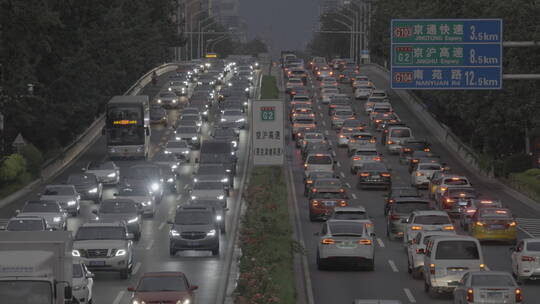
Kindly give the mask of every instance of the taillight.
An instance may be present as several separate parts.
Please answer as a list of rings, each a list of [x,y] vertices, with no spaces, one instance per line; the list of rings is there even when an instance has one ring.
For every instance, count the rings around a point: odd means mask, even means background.
[[[453,202],[453,199],[450,198],[446,198],[445,200],[446,204],[447,202],[448,204]]]
[[[481,271],[482,269],[482,271],[486,270],[485,267],[486,269],[486,265],[484,264],[480,264],[479,267]]]
[[[467,289],[467,294],[466,298],[467,302],[473,302],[474,300],[474,292],[472,288],[468,288],[470,289]]]
[[[359,175],[363,177],[367,177],[370,176],[370,173],[360,173]]]
[[[331,244],[335,244],[335,241],[332,239],[326,238],[322,240],[321,243],[327,245]]]
[[[317,188],[312,188],[312,192],[317,192],[318,191]]]
[[[522,292],[520,288],[516,288],[515,291],[515,302],[518,303],[522,302],[523,301],[523,297]]]
[[[348,206],[348,203],[345,201],[340,201],[339,204],[340,207],[344,207]]]
[[[376,156],[378,157],[373,157],[373,160],[376,161],[381,161],[381,157]]]
[[[393,141],[389,140],[388,139],[387,144],[390,144],[388,145],[395,143]]]
[[[372,143],[376,143],[376,141],[377,140],[373,139],[368,142]]]
[[[411,230],[422,230],[422,226],[413,226],[412,225]]]
[[[528,262],[533,262],[537,259],[535,257],[527,256],[522,256],[521,259],[521,261]]]
[[[424,254],[425,253],[425,249],[423,248],[417,248],[416,250],[416,254]]]
[[[313,202],[312,200],[312,204],[311,202],[312,206],[316,207],[321,205],[320,204],[319,201],[315,200]]]
[[[345,138],[346,136],[342,134],[341,135],[340,133],[339,138]]]
[[[482,222],[478,221],[475,223],[477,226],[481,226],[479,227],[486,225]]]
[[[312,184],[313,182],[313,180],[307,180],[306,183],[308,184]]]
[[[412,163],[417,163],[420,161],[418,159],[414,159],[413,158]]]
[[[392,175],[389,173],[382,173],[381,176],[385,177],[389,177]]]
[[[420,172],[416,172],[416,176],[424,176],[424,173]]]
[[[442,230],[453,231],[454,229],[454,227],[452,226],[446,226],[442,228],[444,229]]]
[[[369,239],[362,239],[357,241],[359,242],[357,243],[364,245],[371,245],[372,243],[373,242]]]
[[[430,152],[430,149],[428,148],[426,148],[425,147],[424,152]]]
[[[430,274],[435,275],[435,267],[436,265],[434,264],[430,264],[429,266]]]
[[[518,224],[514,221],[511,222],[507,224],[509,225],[507,226],[512,227],[514,227]]]
[[[371,228],[375,225],[372,223],[366,223],[365,226],[367,228]]]
[[[353,160],[357,161],[361,159],[362,158],[358,156],[354,156],[353,159]]]
[[[340,187],[339,192],[345,192],[345,189],[341,188]]]

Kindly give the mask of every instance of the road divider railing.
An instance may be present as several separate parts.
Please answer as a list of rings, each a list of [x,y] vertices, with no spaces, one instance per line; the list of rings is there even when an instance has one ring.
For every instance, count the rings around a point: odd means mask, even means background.
[[[101,136],[101,131],[105,124],[105,114],[102,114],[83,132],[70,144],[67,146],[55,157],[46,161],[42,166],[40,178],[33,181],[23,188],[0,200],[0,207],[6,206],[19,199],[31,192],[43,182],[45,182],[53,178],[57,175],[76,159],[93,143]],[[146,73],[135,82],[123,95],[137,95],[146,85],[152,81],[152,75],[154,72],[159,76],[172,71],[176,70],[181,63],[166,63],[154,68]]]

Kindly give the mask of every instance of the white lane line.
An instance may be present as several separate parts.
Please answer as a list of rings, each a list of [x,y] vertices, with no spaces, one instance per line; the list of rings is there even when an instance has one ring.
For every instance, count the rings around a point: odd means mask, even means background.
[[[184,189],[187,189],[188,188],[188,184],[187,183],[184,187]]]
[[[178,194],[180,195],[177,195],[176,200],[178,201],[182,198],[182,194]]]
[[[119,291],[113,302],[113,304],[119,304],[123,297],[126,292],[125,290],[120,290],[122,291]]]
[[[341,163],[339,161],[335,164],[339,167],[341,167]]]
[[[393,260],[388,260],[388,262],[393,272],[399,272],[399,271]]]
[[[318,110],[322,110],[322,107],[319,105],[317,106]]]
[[[137,262],[134,267],[132,273],[132,275],[136,275],[142,264],[140,263],[142,262]]]
[[[330,131],[326,130],[324,132],[326,136],[329,136],[329,132]],[[324,120],[323,123],[324,124],[325,124]]]
[[[410,303],[416,303],[416,301],[412,293],[409,288],[403,288],[404,291]]]
[[[146,250],[150,250],[152,247],[154,243],[154,240],[153,239],[149,241],[151,242],[147,245]]]
[[[319,116],[322,118],[323,117],[323,113],[319,113]]]
[[[379,246],[379,247],[384,248],[385,246],[385,245],[381,238],[377,238],[377,242]]]
[[[330,140],[328,140],[328,143],[332,146],[333,146],[333,142]]]
[[[340,176],[343,178],[345,178],[345,173],[344,172],[340,172]]]
[[[174,209],[175,208],[171,207],[168,213],[169,215],[173,214],[174,210]]]
[[[159,225],[158,230],[162,230],[166,224],[166,222],[163,222]]]
[[[322,121],[323,126],[326,126],[326,122],[324,121]],[[327,130],[327,132],[328,132],[328,131]],[[328,135],[328,134],[327,133],[327,135]]]
[[[352,188],[353,187],[349,184],[351,183],[345,183],[345,184],[348,188]],[[343,173],[342,171],[341,173]]]
[[[353,199],[357,199],[357,197],[355,193],[351,193],[353,194],[351,195]]]

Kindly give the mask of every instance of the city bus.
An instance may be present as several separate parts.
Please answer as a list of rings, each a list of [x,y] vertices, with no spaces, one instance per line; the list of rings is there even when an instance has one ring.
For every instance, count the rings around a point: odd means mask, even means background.
[[[109,158],[142,158],[147,159],[149,151],[150,141],[149,108],[149,96],[115,96],[108,102],[106,112],[106,122],[102,133],[106,136],[107,150],[107,154]]]

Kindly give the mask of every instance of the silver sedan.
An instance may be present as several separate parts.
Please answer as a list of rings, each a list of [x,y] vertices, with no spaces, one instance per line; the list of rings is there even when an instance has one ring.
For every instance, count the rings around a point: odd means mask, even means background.
[[[523,294],[521,289],[510,274],[506,272],[496,271],[474,271],[464,274],[457,287],[453,290],[454,299],[454,303],[459,304],[470,304],[499,303],[511,304],[523,302]]]

